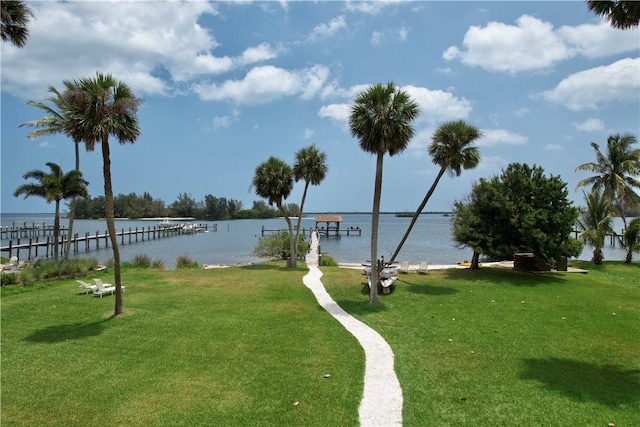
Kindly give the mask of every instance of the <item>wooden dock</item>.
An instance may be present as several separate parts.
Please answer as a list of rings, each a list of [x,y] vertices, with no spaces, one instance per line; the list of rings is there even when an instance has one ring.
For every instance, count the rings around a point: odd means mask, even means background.
[[[621,239],[623,238],[624,229],[623,231],[622,229],[621,234],[611,233],[606,233],[605,236],[605,245],[607,238],[609,241],[609,245],[615,247],[617,242]],[[575,238],[578,239],[578,236],[581,230],[573,229],[572,232],[573,233]]]
[[[0,253],[8,253],[8,257],[16,256],[21,260],[20,251],[26,251],[28,261],[38,257],[54,257],[54,246],[55,241],[53,235],[36,235],[27,239],[18,237],[16,242],[10,240],[8,246],[0,247]],[[116,232],[120,245],[136,243],[168,237],[189,234],[194,234],[193,230],[184,228],[182,223],[168,227],[145,227],[123,230]],[[70,249],[71,253],[88,252],[93,249],[108,248],[110,244],[110,239],[107,231],[101,234],[97,230],[94,234],[86,233],[81,236],[76,232],[71,240]],[[58,246],[59,254],[63,256],[68,238],[67,234],[61,234]],[[209,225],[200,223],[197,227],[198,231],[209,231]],[[217,231],[217,225],[213,225],[212,230]]]
[[[30,224],[24,221],[21,225],[14,222],[11,226],[4,226],[0,228],[0,239],[5,240],[16,238],[43,237],[54,235],[54,225],[43,223],[42,224],[34,222]],[[68,231],[67,227],[60,226],[60,234],[64,234]]]
[[[327,236],[331,235],[338,236],[346,235],[347,236],[361,236],[362,231],[360,227],[352,227],[340,229],[332,228],[328,229],[321,227],[317,229],[319,234]],[[275,234],[284,232],[288,233],[288,229],[267,229],[262,225],[261,232],[261,236],[265,237],[265,234]],[[310,237],[312,233],[317,228],[301,228],[301,234]]]

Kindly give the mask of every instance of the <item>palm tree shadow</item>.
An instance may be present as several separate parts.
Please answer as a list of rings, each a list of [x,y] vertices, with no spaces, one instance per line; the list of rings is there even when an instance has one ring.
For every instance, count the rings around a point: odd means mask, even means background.
[[[605,405],[613,408],[626,404],[636,403],[640,398],[640,370],[624,370],[618,367],[610,365],[599,365],[573,360],[550,357],[546,359],[524,359],[524,369],[520,376],[522,379],[539,381],[548,390],[559,392],[577,401],[583,401],[587,400]]]
[[[459,292],[456,288],[440,286],[435,286],[423,283],[413,283],[409,281],[401,279],[398,279],[397,283],[398,282],[410,292],[417,294],[428,295],[450,295]]]
[[[22,340],[35,343],[54,343],[72,340],[82,339],[95,336],[100,335],[104,329],[104,324],[105,320],[86,324],[80,323],[75,323],[51,326],[35,331]]]

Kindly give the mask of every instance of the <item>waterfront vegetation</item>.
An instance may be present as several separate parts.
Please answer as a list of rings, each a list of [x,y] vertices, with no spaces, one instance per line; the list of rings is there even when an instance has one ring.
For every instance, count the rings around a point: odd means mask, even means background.
[[[179,269],[168,271],[123,264],[122,277],[127,296],[123,314],[112,319],[112,297],[97,298],[78,294],[74,279],[41,282],[28,286],[2,287],[2,425],[132,425],[357,425],[364,370],[364,354],[355,339],[321,308],[301,281],[307,268],[287,269],[283,261],[222,269]],[[640,263],[607,262],[599,266],[575,261],[570,265],[589,269],[589,274],[546,273],[535,274],[495,268],[472,270],[435,270],[426,275],[401,274],[395,292],[381,297],[379,305],[371,305],[362,290],[365,281],[361,271],[324,266],[322,280],[332,297],[346,310],[381,333],[395,352],[396,368],[404,393],[404,425],[474,426],[479,425],[635,425],[640,424],[640,376],[637,371],[640,274]],[[113,269],[90,275],[112,283]]]

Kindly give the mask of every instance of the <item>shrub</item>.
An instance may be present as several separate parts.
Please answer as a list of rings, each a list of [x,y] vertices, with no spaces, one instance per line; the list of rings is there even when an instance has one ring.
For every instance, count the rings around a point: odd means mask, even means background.
[[[150,257],[148,255],[144,254],[138,254],[133,257],[133,258],[131,262],[132,265],[136,267],[148,268],[150,267],[152,262]]]
[[[166,263],[161,259],[157,259],[152,262],[152,267],[156,269],[162,270],[166,269]]]
[[[278,233],[267,236],[260,237],[256,246],[253,251],[254,255],[261,258],[286,259],[290,257],[290,251],[289,232],[278,232]],[[298,244],[298,254],[301,256],[307,252],[309,246],[303,235],[300,234]]]
[[[328,255],[324,255],[324,254],[320,256],[320,266],[338,266],[338,264],[333,258]]]
[[[186,254],[176,257],[176,268],[198,268],[199,264],[195,261],[190,258],[187,254]]]
[[[17,273],[7,273],[4,272],[0,273],[0,286],[13,285],[19,283],[19,278]]]

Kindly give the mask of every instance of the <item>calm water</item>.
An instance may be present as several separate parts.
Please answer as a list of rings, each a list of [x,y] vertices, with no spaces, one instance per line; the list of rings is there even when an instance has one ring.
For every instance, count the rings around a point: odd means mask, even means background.
[[[263,228],[269,229],[286,228],[286,222],[282,219],[265,220],[244,220],[199,222],[204,224],[217,225],[217,231],[177,236],[142,242],[120,245],[121,259],[126,261],[139,254],[145,254],[155,260],[161,258],[171,270],[175,265],[175,258],[181,255],[187,255],[201,264],[228,264],[263,261],[251,255]],[[398,259],[412,262],[427,261],[432,264],[450,264],[471,258],[472,252],[469,248],[461,249],[456,248],[450,237],[450,218],[434,214],[420,216]],[[361,227],[362,236],[321,237],[321,250],[340,262],[360,263],[370,258],[371,214],[342,214],[341,229]],[[391,214],[380,215],[378,253],[389,259],[409,224],[411,218],[399,218]],[[14,224],[53,224],[53,214],[3,214],[1,216],[1,225],[5,227]],[[103,220],[75,220],[74,233],[105,233],[107,223]],[[120,220],[115,222],[117,230],[154,227],[157,221]],[[102,263],[112,257],[111,248],[80,252],[79,257],[95,257]],[[623,249],[606,246],[605,251],[605,260],[623,260],[625,255]],[[314,216],[302,220],[302,228],[315,227]],[[591,256],[590,248],[585,247],[579,259],[589,260]],[[1,246],[7,246],[7,240],[2,240]],[[60,224],[67,225],[67,220],[62,219]]]

